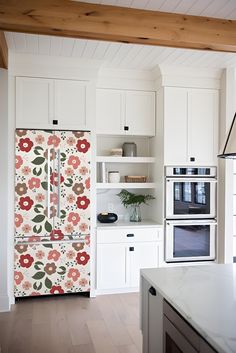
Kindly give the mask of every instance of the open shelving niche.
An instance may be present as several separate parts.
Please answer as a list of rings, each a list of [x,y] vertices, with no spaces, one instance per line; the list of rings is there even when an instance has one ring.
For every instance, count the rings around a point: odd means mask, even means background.
[[[119,193],[121,189],[127,189],[131,192],[137,192],[138,188],[138,193],[151,194],[155,195],[156,184],[153,175],[153,167],[156,161],[155,156],[150,155],[151,148],[150,147],[152,138],[140,136],[125,136],[97,135],[97,155],[96,159],[97,171],[97,181],[96,185],[97,195],[97,213],[104,212],[115,212],[121,220],[129,220],[129,210],[123,207],[117,194]],[[110,151],[114,148],[121,148],[124,142],[134,142],[137,146],[137,157],[123,157],[111,156]],[[121,179],[120,183],[102,183],[101,172],[102,163],[105,163],[106,171],[106,175],[110,171],[114,171],[118,170],[120,173]],[[147,182],[143,183],[130,183],[124,182],[124,175],[143,175],[147,176]],[[141,207],[142,219],[150,219],[150,207],[143,205]],[[155,200],[150,202],[151,205]]]

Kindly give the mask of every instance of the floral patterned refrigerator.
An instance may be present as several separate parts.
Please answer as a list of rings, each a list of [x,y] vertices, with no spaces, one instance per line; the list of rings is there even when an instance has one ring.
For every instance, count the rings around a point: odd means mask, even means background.
[[[90,288],[90,270],[89,266],[90,254],[90,139],[90,133],[79,131],[16,130],[16,164],[15,187],[15,258],[14,265],[15,297],[70,293],[79,292],[87,292]]]

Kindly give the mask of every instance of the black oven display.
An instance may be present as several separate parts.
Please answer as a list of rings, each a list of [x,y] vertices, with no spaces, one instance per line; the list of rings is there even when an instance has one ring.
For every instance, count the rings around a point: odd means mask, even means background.
[[[210,225],[175,225],[173,229],[173,257],[178,258],[208,256],[210,255]]]
[[[173,197],[174,197],[173,203],[174,207],[174,215],[199,214],[199,215],[204,214],[210,214],[210,182],[194,182],[188,181],[190,182],[174,182],[174,193]]]

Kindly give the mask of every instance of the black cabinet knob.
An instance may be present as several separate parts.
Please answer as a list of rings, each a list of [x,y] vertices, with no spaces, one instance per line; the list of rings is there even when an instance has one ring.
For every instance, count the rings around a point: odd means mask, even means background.
[[[127,234],[127,237],[134,237],[134,234],[130,233],[131,234]]]
[[[195,157],[190,157],[190,161],[193,162],[195,161]]]
[[[129,251],[134,251],[134,247],[129,247]]]
[[[58,120],[53,120],[53,125],[58,125]]]
[[[156,289],[154,287],[150,287],[149,289],[149,293],[154,296],[156,296]]]
[[[124,130],[127,131],[129,130],[129,127],[128,126],[124,126]]]

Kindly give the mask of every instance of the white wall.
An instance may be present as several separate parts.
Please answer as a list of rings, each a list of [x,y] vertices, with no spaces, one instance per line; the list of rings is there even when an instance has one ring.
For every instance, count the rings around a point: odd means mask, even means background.
[[[0,211],[0,220],[1,224],[0,241],[0,267],[1,271],[0,278],[0,311],[9,310],[10,304],[8,293],[9,292],[8,275],[8,245],[9,241],[8,232],[8,73],[5,69],[0,69],[0,152]]]
[[[218,166],[218,260],[222,263],[232,263],[233,259],[233,160],[228,160],[220,159]],[[221,147],[219,153],[222,153],[224,143],[236,109],[236,103],[235,96],[236,92],[235,69],[225,69],[222,75],[221,82],[221,96],[220,119],[220,124],[219,128],[220,136],[219,135]]]

